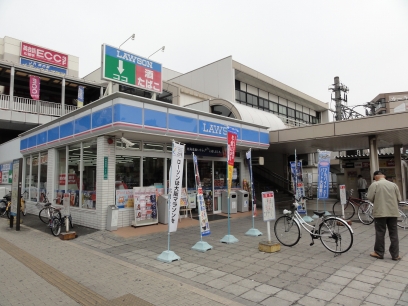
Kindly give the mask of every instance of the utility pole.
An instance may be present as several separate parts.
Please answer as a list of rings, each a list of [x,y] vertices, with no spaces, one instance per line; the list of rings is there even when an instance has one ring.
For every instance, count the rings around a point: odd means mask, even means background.
[[[334,80],[333,88],[328,89],[335,93],[335,97],[334,99],[332,98],[333,101],[335,101],[336,108],[335,113],[335,120],[338,121],[348,119],[344,112],[347,108],[344,104],[348,103],[347,102],[347,94],[349,90],[348,87],[341,83],[340,82],[339,77],[335,77]],[[343,93],[343,98],[342,95],[342,91]]]

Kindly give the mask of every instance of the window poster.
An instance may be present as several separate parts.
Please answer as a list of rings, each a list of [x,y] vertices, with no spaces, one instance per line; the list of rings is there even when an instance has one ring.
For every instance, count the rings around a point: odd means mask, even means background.
[[[120,209],[133,209],[134,205],[134,190],[132,189],[118,189],[120,190],[116,190],[116,207]]]

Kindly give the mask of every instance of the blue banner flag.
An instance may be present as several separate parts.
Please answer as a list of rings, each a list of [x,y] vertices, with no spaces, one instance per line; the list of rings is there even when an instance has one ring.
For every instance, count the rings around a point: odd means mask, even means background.
[[[330,162],[331,152],[329,151],[320,151],[319,153],[318,164],[318,190],[317,195],[318,199],[325,199],[329,198],[329,182],[330,176],[329,178],[330,170]]]

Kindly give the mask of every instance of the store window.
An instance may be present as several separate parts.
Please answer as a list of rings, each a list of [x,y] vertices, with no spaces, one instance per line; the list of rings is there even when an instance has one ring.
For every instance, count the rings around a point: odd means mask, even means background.
[[[279,105],[279,114],[286,116],[287,114],[287,107],[282,105]]]
[[[147,143],[143,143],[143,150],[146,151],[151,151],[164,152],[164,146],[163,144]]]
[[[81,147],[81,143],[79,143],[57,149],[56,160],[56,173],[54,198],[56,198],[56,204],[62,204],[62,201],[64,193],[70,193],[70,206],[89,209],[96,209],[96,173],[97,147],[96,140],[91,141],[82,143],[82,150]],[[82,164],[82,172],[81,169],[81,153],[83,157]],[[67,156],[67,149],[68,147],[68,159]]]
[[[309,119],[309,114],[307,114],[303,113],[303,120],[308,123],[310,122]]]
[[[278,104],[273,102],[269,102],[269,110],[274,113],[278,113]]]
[[[140,157],[118,155],[116,158],[116,175],[115,188],[116,190],[125,189],[133,189],[133,187],[140,187]]]
[[[38,154],[36,155],[32,155],[32,168],[30,180],[31,185],[30,188],[30,197],[31,201],[33,201],[37,202],[38,200],[38,191],[39,193],[38,187],[39,169],[39,165]]]
[[[83,143],[83,156],[82,191],[82,208],[92,209],[96,209],[96,187],[97,169],[96,165],[97,155],[97,144],[96,140],[91,140],[93,141]]]
[[[42,152],[44,153],[40,153],[40,182],[39,186],[40,192],[40,202],[44,202],[45,200],[45,195],[47,195],[47,181],[48,161],[48,153],[46,152]]]
[[[80,170],[79,172],[80,167],[81,149],[81,143],[77,144],[73,144],[68,147],[68,182],[67,191],[70,195],[70,206],[79,207],[80,182]],[[65,183],[66,175],[64,178],[60,184]]]
[[[117,138],[116,141],[116,148],[118,149],[135,150],[141,150],[141,145],[140,141],[128,140],[134,144],[131,146],[126,146],[126,144],[122,142],[120,138]]]
[[[295,118],[295,110],[290,108],[287,108],[287,113],[288,117]]]
[[[143,187],[154,186],[158,186],[159,185],[163,186],[164,182],[164,158],[152,157],[143,157]]]
[[[214,189],[227,189],[227,166],[226,162],[222,161],[215,161],[214,164]],[[240,188],[240,164],[239,162],[235,162],[234,164],[232,181],[231,188]]]
[[[56,199],[56,204],[62,204],[62,199],[67,187],[66,186],[66,181],[65,177],[66,169],[66,161],[67,163],[66,154],[66,147],[62,147],[62,148],[57,149],[56,166],[57,172],[56,170],[55,187],[56,189],[54,193],[53,198]],[[48,196],[49,200],[53,200]]]

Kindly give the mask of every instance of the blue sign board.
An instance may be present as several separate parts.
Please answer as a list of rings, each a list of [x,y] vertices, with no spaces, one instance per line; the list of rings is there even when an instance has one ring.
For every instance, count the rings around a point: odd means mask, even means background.
[[[83,107],[84,97],[84,87],[82,86],[78,86],[78,90],[77,107]]]
[[[329,151],[320,151],[319,153],[318,166],[318,196],[317,194],[318,199],[325,199],[329,198],[329,190],[330,168],[330,160],[331,152]]]
[[[83,103],[84,101],[84,87],[82,86],[78,86],[78,101]]]
[[[26,66],[33,68],[40,69],[41,69],[48,72],[56,72],[62,74],[67,74],[67,69],[62,68],[45,63],[40,62],[23,58],[20,58],[20,64]]]

